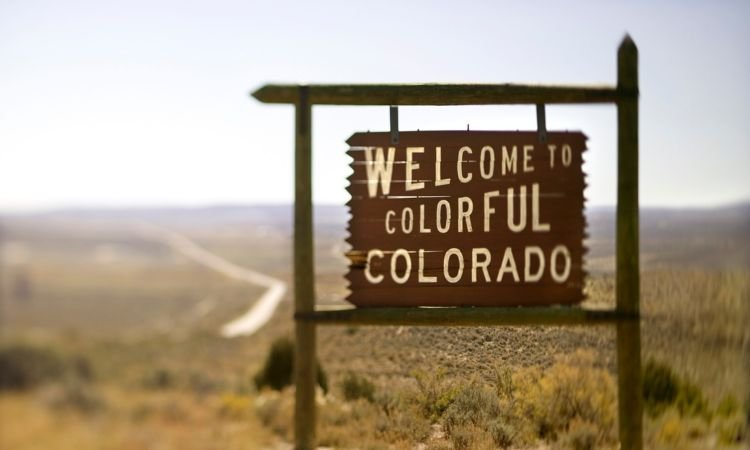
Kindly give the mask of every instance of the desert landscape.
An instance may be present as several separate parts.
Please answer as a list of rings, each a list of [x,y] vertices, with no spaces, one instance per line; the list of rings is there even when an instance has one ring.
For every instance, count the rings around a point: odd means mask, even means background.
[[[292,210],[286,205],[186,209],[66,210],[45,213],[5,215],[0,219],[1,252],[0,449],[263,449],[291,449],[293,388],[285,385],[292,329]],[[614,330],[611,326],[472,328],[329,326],[319,328],[319,445],[331,448],[418,448],[423,449],[512,448],[617,448],[617,422]],[[641,209],[642,326],[646,447],[668,449],[747,448],[750,390],[750,203],[710,209]],[[222,274],[174,249],[153,227],[178,234],[218,258],[283,282],[288,286],[270,321],[249,336],[223,337],[221,328],[247,311],[267,288]],[[324,205],[315,207],[317,304],[340,307],[346,294],[346,208]],[[605,207],[588,209],[586,308],[610,307],[614,301],[614,210]]]

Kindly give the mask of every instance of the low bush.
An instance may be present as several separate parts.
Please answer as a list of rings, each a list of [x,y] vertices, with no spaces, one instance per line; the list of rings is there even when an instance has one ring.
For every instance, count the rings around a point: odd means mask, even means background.
[[[97,413],[106,407],[106,403],[103,397],[90,386],[77,381],[69,381],[55,386],[46,394],[46,404],[53,409],[66,410],[87,414]]]
[[[349,372],[344,377],[341,383],[341,387],[344,398],[349,401],[360,399],[364,399],[370,402],[375,401],[375,388],[374,384],[364,377],[360,376],[353,372]]]
[[[474,435],[474,431],[470,427],[463,425],[464,426],[457,427],[453,429],[450,435],[450,439],[452,443],[455,450],[468,450],[473,448]]]
[[[45,347],[34,346],[25,344],[12,344],[0,347],[0,391],[17,390],[23,390],[32,388],[49,381],[60,381],[68,379],[80,382],[86,382],[93,379],[93,370],[88,360],[84,356],[65,357],[52,349]]]
[[[643,368],[643,391],[644,407],[647,413],[653,417],[660,415],[671,405],[675,405],[682,416],[699,416],[708,417],[710,413],[707,401],[701,389],[689,380],[679,377],[669,366],[650,359]]]
[[[597,448],[598,436],[597,426],[590,422],[575,419],[571,422],[567,431],[562,434],[556,445],[556,447],[568,450],[593,450]]]
[[[280,338],[273,342],[262,369],[255,375],[254,380],[256,388],[260,389],[264,387],[269,387],[275,390],[280,390],[292,383],[294,356],[294,344],[290,338]]]
[[[274,341],[265,360],[264,365],[261,369],[254,377],[254,383],[257,389],[268,387],[275,390],[280,390],[292,384],[292,379],[294,368],[294,343],[287,337],[283,337]],[[326,394],[328,390],[328,379],[326,374],[318,361],[317,365],[317,382]]]
[[[375,403],[381,410],[387,417],[392,415],[401,408],[402,400],[402,396],[394,393],[389,390],[381,390],[376,393],[374,397]]]
[[[243,419],[250,410],[251,406],[250,398],[246,396],[230,393],[226,393],[221,396],[220,404],[218,410],[220,416],[232,419]]]
[[[644,405],[645,410],[652,416],[658,415],[675,402],[679,389],[679,380],[670,367],[650,359],[646,363],[643,370],[642,384]]]
[[[255,401],[254,408],[257,415],[263,424],[285,440],[291,441],[293,437],[293,423],[292,419],[294,412],[294,399],[289,390],[280,392],[273,390],[259,394]]]
[[[505,449],[510,448],[515,443],[515,439],[518,431],[513,424],[505,420],[495,420],[490,425],[489,429],[493,442],[498,448]]]
[[[319,445],[337,448],[376,448],[381,447],[411,448],[423,442],[429,437],[431,430],[431,423],[421,415],[415,404],[405,403],[386,414],[376,399],[374,403],[362,398],[347,402],[338,402],[334,397],[320,407],[318,425]]]
[[[484,429],[488,428],[490,424],[500,417],[500,407],[498,399],[495,393],[476,384],[477,383],[473,383],[460,390],[443,414],[443,424],[446,431],[450,436],[456,430],[468,425],[474,425]]]
[[[709,413],[708,404],[702,391],[698,386],[686,380],[681,380],[677,397],[675,403],[680,414],[684,416],[699,416],[708,417]]]
[[[224,387],[224,382],[214,374],[207,373],[197,370],[189,373],[186,379],[187,385],[190,390],[199,397],[215,393],[223,389]]]
[[[657,433],[657,438],[659,442],[674,445],[678,443],[681,438],[683,425],[680,416],[673,410],[669,410],[663,417]]]
[[[515,417],[521,418],[528,428],[530,422],[531,432],[524,432],[525,440],[531,440],[537,437],[550,441],[555,441],[563,433],[569,430],[574,421],[591,424],[596,431],[597,445],[608,445],[615,441],[616,406],[616,392],[612,376],[605,370],[595,365],[595,358],[592,352],[577,351],[572,354],[559,358],[553,366],[543,372],[536,368],[523,369],[514,374],[513,381],[516,401],[514,407]]]
[[[150,369],[142,376],[140,384],[146,389],[159,390],[169,389],[175,386],[176,382],[176,377],[169,369],[158,367],[159,368]]]
[[[415,399],[421,410],[424,416],[432,421],[437,421],[452,402],[458,392],[458,388],[451,382],[445,378],[445,372],[441,369],[430,373],[418,371],[412,373],[417,383],[418,390]]]
[[[429,437],[431,430],[431,423],[416,410],[409,408],[400,410],[387,418],[388,424],[386,429],[379,434],[385,442],[393,442],[398,441],[405,442],[413,446],[424,441]]]
[[[730,417],[736,413],[740,410],[740,406],[735,396],[727,393],[722,399],[717,406],[716,410],[716,414],[721,417],[725,418]]]
[[[734,416],[726,419],[719,424],[717,432],[719,442],[723,445],[728,446],[740,444],[748,438],[748,424],[741,415],[738,414]]]

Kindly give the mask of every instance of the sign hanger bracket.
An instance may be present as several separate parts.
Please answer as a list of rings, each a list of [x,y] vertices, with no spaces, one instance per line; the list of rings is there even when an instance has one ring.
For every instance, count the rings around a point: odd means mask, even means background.
[[[536,111],[537,131],[538,139],[540,143],[545,143],[547,140],[546,117],[545,104],[536,104]]]
[[[389,109],[390,115],[390,134],[391,144],[395,145],[399,143],[399,136],[398,113],[398,106],[391,105]]]

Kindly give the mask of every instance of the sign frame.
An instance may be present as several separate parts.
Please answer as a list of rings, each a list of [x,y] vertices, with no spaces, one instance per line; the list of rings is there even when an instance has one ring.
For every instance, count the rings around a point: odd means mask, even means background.
[[[251,94],[262,103],[291,104],[295,105],[295,177],[294,240],[295,398],[295,449],[315,449],[316,406],[315,401],[316,329],[318,324],[353,325],[493,326],[522,325],[614,325],[616,329],[618,408],[620,449],[627,450],[642,450],[642,415],[640,317],[638,159],[639,145],[638,118],[638,50],[633,40],[626,34],[617,51],[617,84],[613,86],[554,86],[493,84],[342,85],[265,85]],[[584,104],[614,104],[617,109],[617,190],[616,223],[616,307],[610,310],[594,310],[573,306],[558,307],[554,306],[540,307],[422,308],[418,307],[322,309],[316,308],[314,279],[312,201],[312,105],[413,105],[434,106],[445,105]]]

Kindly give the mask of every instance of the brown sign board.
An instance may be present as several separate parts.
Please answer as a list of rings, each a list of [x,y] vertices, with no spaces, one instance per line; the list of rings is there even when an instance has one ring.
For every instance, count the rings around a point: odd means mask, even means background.
[[[350,267],[346,276],[352,292],[346,299],[359,307],[382,306],[530,306],[577,303],[583,300],[583,262],[585,230],[582,155],[586,148],[586,136],[579,132],[548,132],[546,142],[540,143],[536,132],[502,131],[418,131],[399,133],[399,143],[392,145],[390,132],[357,133],[348,139],[352,173],[348,190],[350,194],[349,250]]]

